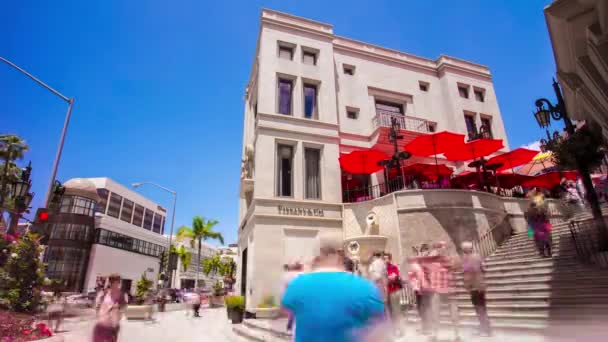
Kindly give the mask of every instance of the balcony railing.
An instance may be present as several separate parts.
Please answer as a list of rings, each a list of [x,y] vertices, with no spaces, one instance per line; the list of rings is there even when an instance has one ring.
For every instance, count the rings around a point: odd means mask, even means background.
[[[372,120],[374,128],[383,127],[391,127],[391,119],[394,118],[398,121],[397,122],[402,130],[406,130],[423,133],[431,133],[430,125],[429,121],[421,118],[406,116],[392,112],[378,109],[376,111],[376,116]]]

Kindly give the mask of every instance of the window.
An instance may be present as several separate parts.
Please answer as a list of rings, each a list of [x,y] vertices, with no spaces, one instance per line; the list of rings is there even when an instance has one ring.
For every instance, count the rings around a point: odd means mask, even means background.
[[[352,108],[346,108],[347,118],[352,119],[357,119],[358,117],[359,112],[358,109]]]
[[[166,221],[166,217],[163,216],[162,219],[161,230],[160,234],[163,235],[164,235],[165,225]]]
[[[292,197],[292,179],[293,157],[293,147],[288,145],[277,145],[277,190],[277,196]]]
[[[317,86],[309,84],[304,84],[304,114],[305,118],[312,119],[317,117]]]
[[[134,202],[130,201],[125,198],[123,201],[122,211],[121,212],[120,218],[122,221],[129,222],[130,224],[133,211],[133,208]]]
[[[99,228],[95,232],[95,243],[133,252],[157,257],[164,252],[164,247],[159,245],[125,235]]]
[[[458,85],[458,87],[459,95],[463,98],[469,98],[469,87],[467,86],[462,85]]]
[[[50,239],[57,240],[70,240],[90,242],[92,239],[92,229],[90,226],[83,224],[70,224],[63,223],[59,224],[56,224],[51,228]]]
[[[161,233],[161,227],[163,216],[157,213],[154,216],[153,228],[153,232],[157,233]]]
[[[96,212],[100,213],[105,214],[106,209],[108,200],[109,191],[106,189],[97,189],[97,192],[100,198],[100,199],[96,206]]]
[[[86,273],[86,262],[88,258],[88,248],[61,246],[49,246],[46,251],[45,262],[47,263],[46,272],[46,276],[51,279],[61,279],[63,282],[63,289],[66,291],[80,292]]]
[[[303,64],[312,65],[316,65],[317,59],[317,54],[314,52],[306,50],[305,50],[302,52]]]
[[[122,200],[121,196],[114,193],[111,193],[108,207],[107,214],[108,215],[112,217],[118,218],[119,216]]]
[[[292,107],[292,99],[293,81],[286,79],[279,79],[278,84],[278,111],[280,114],[291,115]]]
[[[353,76],[355,73],[355,66],[344,64],[343,65],[343,70],[344,74]]]
[[[135,207],[133,215],[133,219],[132,223],[133,225],[141,227],[142,225],[143,218],[144,212],[144,207],[137,204],[135,204]]]
[[[476,100],[480,102],[484,102],[485,98],[485,92],[481,89],[474,89],[474,95]]]
[[[152,221],[154,212],[146,208],[145,211],[143,227],[144,229],[151,230],[152,228]]]
[[[312,148],[305,148],[304,154],[305,160],[305,199],[321,199],[320,165],[320,150]]]
[[[279,43],[279,49],[278,54],[279,58],[290,60],[293,60],[294,46],[288,45],[283,43]]]
[[[419,89],[424,92],[427,92],[429,87],[429,83],[421,81],[419,81]]]
[[[481,126],[484,127],[485,137],[488,138],[493,139],[492,126],[492,122],[491,118],[487,117],[481,117]]]
[[[95,202],[91,199],[78,196],[73,196],[67,195],[62,198],[61,204],[59,210],[62,213],[78,214],[79,215],[94,216],[94,210]]]
[[[473,114],[465,114],[464,117],[468,134],[471,135],[471,134],[476,135],[477,133],[477,128],[475,120],[475,115]]]
[[[428,127],[428,131],[431,133],[437,132],[436,131],[436,124],[434,123],[427,123]]]
[[[377,114],[383,113],[394,114],[399,114],[403,115],[403,105],[401,104],[388,102],[386,101],[376,100],[375,103],[376,110]]]

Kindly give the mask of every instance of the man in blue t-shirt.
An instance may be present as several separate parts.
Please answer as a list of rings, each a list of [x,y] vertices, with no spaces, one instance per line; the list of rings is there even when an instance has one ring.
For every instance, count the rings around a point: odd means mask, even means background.
[[[373,283],[351,273],[345,272],[343,260],[338,253],[339,246],[333,246],[330,242],[322,245],[318,261],[312,273],[302,274],[293,280],[287,288],[282,300],[282,306],[293,313],[295,317],[295,342],[347,342],[380,340],[376,334],[385,334],[388,330],[379,327],[384,318],[384,303],[378,290]]]

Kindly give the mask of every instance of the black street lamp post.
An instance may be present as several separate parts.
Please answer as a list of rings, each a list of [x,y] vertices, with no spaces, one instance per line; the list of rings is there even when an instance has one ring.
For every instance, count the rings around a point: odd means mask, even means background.
[[[30,177],[32,168],[30,162],[27,167],[22,170],[21,177],[14,183],[12,192],[14,201],[14,209],[11,213],[11,220],[9,225],[8,234],[14,234],[18,224],[18,222],[21,217],[22,213],[26,211],[29,207],[33,198],[33,193],[30,193],[31,183]]]
[[[544,150],[552,150],[556,144],[563,139],[557,131],[551,135],[548,128],[550,124],[551,119],[556,120],[563,119],[567,135],[566,139],[575,133],[575,128],[568,114],[559,85],[554,78],[553,85],[557,100],[557,104],[553,105],[550,101],[544,98],[537,99],[535,102],[537,108],[534,115],[540,127],[546,129],[547,139],[541,139],[541,148]],[[591,207],[596,226],[598,230],[601,249],[607,248],[608,239],[608,235],[605,223],[603,219],[602,214],[597,195],[591,179],[589,167],[583,160],[583,163],[577,163],[579,175],[582,179],[586,192],[588,201]]]

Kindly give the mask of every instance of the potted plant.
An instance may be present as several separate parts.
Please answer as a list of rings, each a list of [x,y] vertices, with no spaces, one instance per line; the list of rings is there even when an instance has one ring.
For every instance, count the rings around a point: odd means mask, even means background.
[[[125,315],[127,319],[151,319],[153,306],[149,301],[147,301],[153,284],[152,280],[147,278],[145,271],[141,277],[138,281],[136,285],[136,292],[135,301],[134,305],[129,304],[126,311]]]
[[[225,302],[226,302],[227,311],[231,320],[233,324],[237,324],[243,321],[245,305],[245,301],[243,296],[226,296]]]
[[[225,304],[224,303],[224,296],[225,294],[223,285],[218,281],[217,280],[213,287],[212,294],[212,298],[211,296],[210,303],[211,307],[220,307]]]
[[[279,314],[279,309],[277,304],[276,304],[274,296],[268,295],[263,298],[260,304],[258,304],[256,311],[256,318],[261,318],[272,319],[276,318]]]

